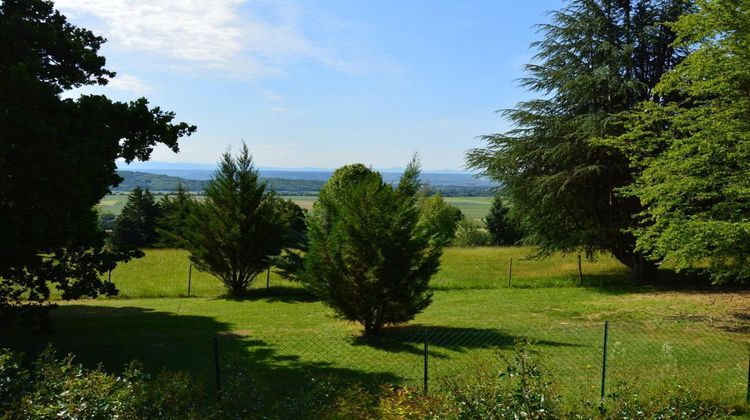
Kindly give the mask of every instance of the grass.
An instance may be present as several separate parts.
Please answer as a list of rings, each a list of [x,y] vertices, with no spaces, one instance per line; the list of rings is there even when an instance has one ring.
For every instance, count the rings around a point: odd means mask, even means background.
[[[64,302],[51,314],[55,332],[40,335],[16,326],[0,338],[0,345],[35,352],[49,341],[64,352],[74,352],[89,365],[100,363],[115,371],[134,358],[142,361],[152,372],[163,368],[189,371],[208,385],[213,381],[212,337],[218,337],[222,361],[233,360],[250,369],[272,394],[289,391],[310,375],[330,375],[370,383],[380,379],[419,384],[422,376],[424,333],[429,337],[430,371],[434,386],[439,385],[440,378],[466,372],[509,353],[516,338],[525,337],[534,341],[570,398],[597,400],[601,372],[604,320],[609,321],[609,387],[624,379],[656,393],[666,383],[681,381],[704,389],[704,395],[736,404],[743,400],[746,387],[750,299],[748,292],[680,290],[634,286],[627,281],[626,272],[609,258],[583,262],[584,287],[578,287],[576,255],[558,255],[542,260],[524,260],[529,248],[448,248],[444,253],[441,270],[432,281],[433,304],[408,325],[387,330],[382,340],[362,340],[359,326],[335,318],[333,311],[311,297],[299,285],[282,280],[272,273],[269,290],[265,290],[265,277],[258,280],[252,293],[242,301],[222,298],[224,290],[218,280],[194,270],[192,279],[193,297],[186,298],[188,266],[187,253],[177,250],[148,250],[145,258],[122,265],[112,272],[112,278],[122,293],[117,298]],[[508,261],[513,258],[512,288],[507,285]]]
[[[492,201],[492,197],[444,197],[447,202],[457,207],[468,217],[472,219],[481,220],[488,214]],[[111,213],[116,215],[120,213],[128,198],[128,194],[112,194],[104,197],[97,206],[98,210],[104,213]],[[304,209],[311,210],[313,203],[317,200],[317,196],[285,196],[284,198],[292,200]],[[155,194],[157,201],[161,199],[161,194]]]

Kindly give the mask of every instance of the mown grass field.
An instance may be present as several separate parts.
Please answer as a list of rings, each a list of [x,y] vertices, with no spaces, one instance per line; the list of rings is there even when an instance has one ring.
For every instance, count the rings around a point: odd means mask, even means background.
[[[488,213],[491,205],[492,197],[444,197],[447,202],[459,208],[467,217],[477,220],[483,219]],[[106,213],[119,214],[127,200],[127,194],[112,194],[106,196],[102,199],[97,207],[100,211]],[[285,196],[284,198],[290,199],[307,210],[311,210],[313,204],[317,198],[316,196]],[[157,200],[162,197],[157,194]]]
[[[623,380],[647,393],[680,383],[700,388],[703,395],[734,404],[743,403],[747,382],[750,294],[743,291],[706,291],[632,286],[627,280],[627,273],[611,258],[583,262],[584,286],[579,288],[576,255],[558,255],[542,260],[525,260],[529,248],[446,248],[441,270],[432,281],[433,304],[408,325],[389,329],[381,340],[361,340],[359,326],[336,318],[334,312],[305,292],[298,284],[285,282],[272,273],[267,291],[264,276],[256,282],[255,289],[245,300],[224,299],[221,283],[209,275],[192,270],[192,297],[187,297],[188,255],[180,250],[148,250],[145,258],[122,265],[112,272],[112,279],[121,291],[117,298],[63,302],[52,314],[52,333],[36,333],[16,327],[0,338],[0,345],[33,352],[49,342],[64,352],[72,352],[89,365],[103,363],[106,368],[117,371],[130,360],[139,359],[151,372],[164,369],[189,371],[210,387],[214,379],[213,338],[217,336],[222,361],[248,368],[271,395],[288,392],[312,376],[333,376],[369,383],[384,380],[420,385],[423,373],[423,336],[428,334],[431,389],[438,387],[442,378],[471,372],[509,355],[517,338],[531,339],[570,401],[597,400],[601,378],[604,321],[609,321],[608,390]],[[513,257],[513,279],[508,288],[508,264]]]

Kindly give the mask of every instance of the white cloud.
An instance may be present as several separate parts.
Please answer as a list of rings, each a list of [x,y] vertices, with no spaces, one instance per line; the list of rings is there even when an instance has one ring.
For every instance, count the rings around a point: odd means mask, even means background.
[[[140,79],[134,76],[125,74],[118,74],[117,76],[109,81],[108,86],[117,89],[141,95],[148,93],[153,89],[147,84]]]
[[[322,19],[314,19],[301,7],[292,1],[240,0],[56,0],[56,6],[74,20],[80,17],[94,17],[95,23],[90,27],[107,37],[112,46],[138,53],[151,53],[158,59],[167,57],[173,67],[214,71],[219,70],[222,74],[246,78],[262,78],[283,73],[289,64],[299,60],[309,60],[339,71],[350,73],[361,73],[367,69],[382,71],[382,66],[377,65],[378,60],[367,56],[365,47],[348,45],[347,34],[329,34],[343,29],[327,20],[309,35],[311,23]]]
[[[287,108],[283,107],[276,106],[269,108],[272,112],[278,113],[282,113],[287,111]]]

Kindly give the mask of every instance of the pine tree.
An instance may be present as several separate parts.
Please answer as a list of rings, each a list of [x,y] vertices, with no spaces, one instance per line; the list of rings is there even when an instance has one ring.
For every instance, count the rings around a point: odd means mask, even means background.
[[[598,252],[609,252],[631,269],[636,278],[653,280],[656,266],[635,249],[635,239],[629,231],[635,224],[633,216],[642,210],[638,199],[616,195],[617,189],[633,181],[627,158],[617,149],[593,142],[619,129],[618,125],[609,123],[617,113],[629,110],[642,100],[661,100],[653,93],[653,87],[664,73],[675,66],[685,56],[685,50],[671,47],[676,35],[661,23],[673,21],[692,8],[690,0],[573,0],[564,9],[552,13],[552,22],[539,26],[544,39],[532,45],[537,49],[536,63],[527,65],[528,76],[522,80],[522,86],[540,94],[540,98],[519,103],[515,109],[505,110],[502,114],[516,127],[507,133],[484,136],[489,146],[468,152],[468,164],[503,184],[527,243],[538,246],[540,256],[559,251],[573,252],[583,250],[589,257]]]
[[[139,186],[132,190],[124,207],[120,215],[116,218],[110,242],[115,249],[135,249],[153,246],[156,242],[158,238],[156,227],[157,221],[161,215],[161,209],[157,203],[153,194],[148,189],[142,190]]]
[[[492,245],[511,245],[515,244],[521,239],[521,235],[517,228],[509,216],[509,208],[503,203],[503,199],[499,193],[494,198],[489,212],[485,219],[485,225],[492,238]]]
[[[188,225],[195,205],[195,201],[190,194],[180,182],[174,194],[168,194],[164,196],[160,202],[161,212],[161,216],[158,221],[156,229],[159,237],[156,245],[160,247],[177,248],[185,248],[187,244],[185,239],[187,234]]]
[[[381,175],[362,165],[348,165],[338,169],[324,186],[309,218],[310,249],[306,255],[307,272],[305,279],[310,289],[319,296],[342,317],[362,324],[366,334],[377,334],[384,325],[407,322],[431,303],[431,294],[428,289],[429,280],[437,271],[442,248],[433,239],[437,232],[427,228],[431,224],[420,224],[418,202],[420,188],[418,164],[413,160],[396,188],[383,182]]]
[[[239,155],[234,159],[229,153],[225,153],[214,176],[205,190],[205,200],[196,204],[186,231],[186,239],[191,261],[199,269],[217,277],[223,282],[231,296],[240,296],[246,293],[255,277],[269,267],[273,258],[278,255],[285,244],[284,234],[289,226],[279,210],[279,199],[273,191],[268,191],[266,182],[260,182],[258,172],[254,167],[247,147],[244,143]]]

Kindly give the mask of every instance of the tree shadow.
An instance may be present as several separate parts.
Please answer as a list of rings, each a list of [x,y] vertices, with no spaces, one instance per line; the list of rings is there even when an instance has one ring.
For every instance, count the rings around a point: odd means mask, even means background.
[[[725,284],[721,285],[712,284],[710,277],[705,273],[698,270],[685,270],[678,273],[674,270],[661,267],[658,271],[658,278],[644,283],[639,283],[629,278],[624,278],[619,281],[608,281],[607,276],[584,275],[584,287],[591,288],[602,293],[614,295],[620,295],[642,293],[676,292],[691,293],[730,293],[750,290],[750,285]]]
[[[0,337],[0,347],[25,353],[27,362],[31,362],[49,345],[54,347],[59,355],[74,354],[78,362],[90,368],[100,366],[107,372],[120,374],[133,359],[139,361],[146,372],[154,374],[162,370],[187,372],[204,385],[207,395],[215,396],[216,382],[215,348],[217,348],[222,382],[227,383],[239,369],[252,373],[252,379],[267,401],[297,397],[310,378],[330,378],[339,383],[375,384],[384,383],[399,383],[404,379],[391,372],[360,369],[337,366],[335,358],[328,363],[316,353],[326,346],[310,348],[305,352],[294,353],[304,347],[279,348],[285,341],[270,342],[252,337],[250,331],[233,330],[231,324],[219,321],[211,317],[192,315],[178,312],[165,312],[139,307],[111,307],[87,305],[62,305],[51,313],[54,330],[46,332],[33,331],[19,326],[9,327]],[[229,361],[234,368],[226,368]]]
[[[237,301],[264,301],[271,302],[294,303],[298,302],[303,303],[315,302],[319,300],[317,297],[302,287],[278,286],[273,286],[269,288],[261,288],[251,289],[241,296],[235,296],[223,295],[216,299],[221,299]]]
[[[408,353],[418,355],[424,354],[426,341],[428,354],[431,357],[446,359],[450,357],[445,351],[464,353],[477,349],[512,348],[521,340],[526,340],[538,346],[557,347],[583,347],[583,345],[572,342],[566,342],[537,339],[532,335],[512,335],[497,329],[449,327],[443,326],[427,326],[416,324],[417,325],[397,326],[383,329],[379,335],[373,336],[359,336],[353,338],[353,344],[359,346],[367,346],[394,353]]]

